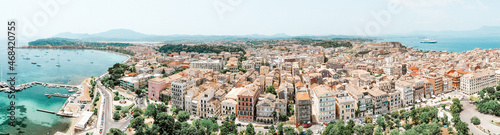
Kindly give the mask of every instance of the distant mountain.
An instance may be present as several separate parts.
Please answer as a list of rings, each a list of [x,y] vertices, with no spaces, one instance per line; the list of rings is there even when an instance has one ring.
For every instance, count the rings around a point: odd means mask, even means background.
[[[167,42],[190,41],[199,42],[203,41],[224,40],[243,40],[266,39],[274,39],[297,38],[325,39],[353,38],[356,38],[356,36],[329,35],[323,36],[291,36],[284,33],[280,33],[272,35],[251,34],[249,35],[178,35],[180,34],[172,35],[153,35],[145,34],[126,29],[115,29],[95,34],[90,34],[72,33],[68,32],[60,33],[53,37],[61,38],[76,39],[83,41],[89,42],[102,41],[137,41],[160,42]]]
[[[478,29],[463,31],[417,31],[406,34],[402,34],[404,35],[413,36],[444,36],[463,37],[500,37],[500,26],[484,26]]]

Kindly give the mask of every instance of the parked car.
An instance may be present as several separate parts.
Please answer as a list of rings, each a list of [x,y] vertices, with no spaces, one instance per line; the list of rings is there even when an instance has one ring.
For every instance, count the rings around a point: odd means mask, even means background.
[[[237,123],[237,126],[241,126],[241,123]]]

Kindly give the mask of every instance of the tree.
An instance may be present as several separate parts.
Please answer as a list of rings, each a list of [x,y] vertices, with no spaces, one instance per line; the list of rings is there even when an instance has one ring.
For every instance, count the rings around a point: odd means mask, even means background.
[[[190,116],[190,113],[185,111],[180,111],[178,115],[177,116],[177,120],[181,122],[183,122],[189,120]]]
[[[382,130],[382,128],[380,126],[376,128],[374,135],[383,135]]]
[[[157,116],[157,115],[159,112],[157,109],[156,105],[152,103],[150,103],[147,107],[144,113],[144,116],[153,117],[155,120]]]
[[[454,113],[460,113],[462,110],[463,105],[461,104],[458,98],[454,98],[452,101],[453,103],[451,107],[450,108],[451,112]]]
[[[471,123],[475,125],[479,125],[481,123],[480,120],[477,116],[473,116],[471,119]]]
[[[311,129],[307,129],[306,131],[306,135],[313,135],[313,131]]]
[[[177,113],[181,110],[180,109],[174,106],[174,107],[171,108],[171,110],[173,113],[174,114],[179,114]]]
[[[390,134],[388,135],[399,135],[399,130],[397,129],[392,129],[391,131],[390,129]]]
[[[158,114],[156,120],[155,118],[154,124],[159,126],[161,128],[160,133],[172,133],[173,131],[172,127],[173,127],[175,122],[175,118],[167,113],[166,112],[162,112]]]
[[[298,128],[298,132],[301,133],[303,130],[303,126],[299,126]]]
[[[277,95],[276,88],[275,90],[274,86],[271,86],[267,87],[267,88],[265,92],[268,93],[270,93],[276,95]]]
[[[255,133],[253,125],[250,123],[246,126],[245,135],[255,135]]]
[[[365,123],[372,123],[373,122],[373,118],[369,116],[366,116],[364,119]]]
[[[227,122],[224,122],[220,128],[220,135],[226,135],[233,134],[237,134],[237,125],[233,122],[235,121],[228,122],[230,121],[225,121]]]
[[[274,135],[276,131],[275,127],[273,126],[275,125],[271,125],[269,128],[268,133]]]
[[[108,135],[127,135],[119,129],[115,128],[111,128],[107,134]]]
[[[353,128],[354,133],[356,133],[358,135],[363,135],[364,133],[363,126],[359,125],[355,125]]]
[[[459,134],[468,134],[469,132],[468,124],[462,121],[460,121],[456,123],[455,126],[455,127]]]
[[[383,117],[379,115],[377,118],[376,122],[378,126],[382,127],[384,130],[386,126],[385,124],[385,121]]]
[[[288,126],[284,128],[284,131],[285,135],[295,135],[295,129],[292,127]]]
[[[283,126],[284,124],[283,123],[279,123],[277,127],[277,129],[278,135],[283,135],[284,133]]]
[[[401,123],[400,119],[395,119],[394,121],[395,125],[397,128],[401,127]]]
[[[442,109],[445,110],[446,106],[446,104],[441,104]]]
[[[452,114],[453,118],[452,117],[451,121],[456,124],[457,123],[460,121],[461,121],[459,115],[460,114]]]
[[[374,131],[375,126],[371,123],[370,123],[366,124],[366,126],[364,128],[364,133],[368,135],[372,135]]]
[[[496,98],[499,99],[500,97],[500,91],[496,91],[495,94]]]
[[[115,111],[113,114],[113,119],[115,120],[119,120],[121,118],[118,112],[119,111]]]
[[[484,98],[485,94],[484,88],[482,91],[481,89],[478,93],[478,95],[482,98]]]
[[[429,122],[430,118],[429,112],[424,112],[420,114],[420,122],[427,123]]]
[[[399,113],[398,111],[395,111],[391,113],[391,117],[395,119],[399,119],[400,114]]]
[[[130,127],[135,128],[133,129],[138,130],[140,128],[142,129],[145,125],[144,121],[144,117],[140,116],[141,117],[137,117],[131,120],[130,123]]]

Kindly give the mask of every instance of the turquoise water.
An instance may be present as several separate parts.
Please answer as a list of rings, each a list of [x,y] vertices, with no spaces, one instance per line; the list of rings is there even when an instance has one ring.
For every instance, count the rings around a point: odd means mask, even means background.
[[[500,37],[425,37],[427,38],[434,39],[438,41],[437,43],[433,44],[424,44],[419,42],[423,39],[422,38],[414,37],[386,37],[379,41],[384,42],[395,41],[400,42],[404,45],[418,49],[428,50],[441,51],[456,52],[472,50],[476,48],[486,49],[495,48],[500,48]]]
[[[34,81],[51,83],[66,84],[80,84],[86,78],[93,76],[98,76],[104,73],[115,63],[120,63],[127,58],[126,56],[102,51],[88,50],[66,50],[44,49],[17,49],[17,64],[16,69],[18,74],[16,78],[16,83],[21,84]],[[36,109],[41,109],[53,111],[58,111],[67,99],[65,98],[54,97],[49,99],[43,94],[56,93],[68,93],[66,88],[49,88],[41,86],[35,86],[16,93],[16,119],[23,119],[22,124],[15,128],[8,126],[6,118],[8,112],[6,110],[10,101],[7,97],[7,93],[0,92],[0,134],[10,133],[17,134],[20,130],[26,132],[23,134],[44,134],[48,133],[53,134],[57,131],[65,131],[69,126],[71,118],[66,118],[46,113],[36,111]],[[3,82],[10,76],[5,75],[8,70],[6,51],[0,51],[0,66],[3,70]],[[31,64],[31,61],[41,65],[39,68],[36,64]],[[24,60],[23,57],[30,57],[30,60]],[[58,60],[61,66],[57,67]],[[34,56],[39,54],[39,58]]]

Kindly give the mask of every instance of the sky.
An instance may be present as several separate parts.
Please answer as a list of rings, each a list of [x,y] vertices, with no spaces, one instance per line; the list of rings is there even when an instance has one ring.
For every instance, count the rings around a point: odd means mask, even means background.
[[[126,0],[4,0],[0,2],[0,22],[6,22],[13,19],[17,20],[19,35],[27,37],[50,37],[61,32],[84,33],[92,34],[115,29],[128,29],[147,34],[166,35],[180,34],[195,35],[238,35],[257,34],[270,35],[283,33],[291,36],[306,35],[378,35],[407,33],[415,31],[471,30],[486,26],[500,26],[500,1],[496,0],[363,0],[248,0],[150,0],[146,1]],[[1,32],[0,37],[5,37],[7,32]]]

